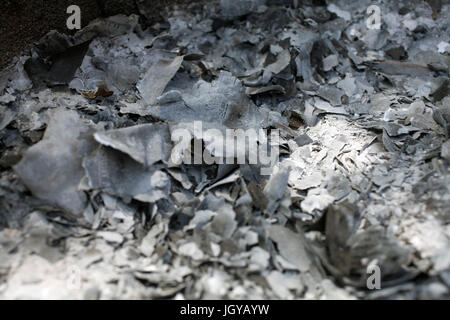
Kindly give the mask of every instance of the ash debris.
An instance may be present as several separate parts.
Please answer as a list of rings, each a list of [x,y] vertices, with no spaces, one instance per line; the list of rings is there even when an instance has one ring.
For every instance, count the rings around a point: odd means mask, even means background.
[[[142,27],[139,15],[122,15],[96,20],[72,36],[52,31],[0,73],[0,297],[6,299],[333,299],[442,299],[450,297],[450,187],[449,4],[442,1],[346,1],[223,0],[173,8],[161,23]],[[256,147],[222,152],[219,142],[226,131],[238,135],[251,129],[268,133],[258,137]],[[267,146],[277,148],[279,157],[265,168],[248,160]],[[380,29],[370,27],[367,8],[375,4],[380,10]],[[246,160],[191,163],[177,160],[200,156]],[[367,281],[374,266],[380,269],[380,290],[370,290]],[[135,1],[142,19],[152,11],[149,1]],[[179,132],[185,132],[189,143],[180,146],[176,137]],[[199,121],[209,134],[200,134],[195,128]],[[276,131],[279,139],[269,138]]]

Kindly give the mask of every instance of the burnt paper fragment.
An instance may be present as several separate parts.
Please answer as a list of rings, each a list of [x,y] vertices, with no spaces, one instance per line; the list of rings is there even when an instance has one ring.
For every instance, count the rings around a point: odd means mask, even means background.
[[[90,45],[90,41],[67,48],[65,51],[54,54],[47,59],[49,63],[45,63],[41,58],[30,58],[25,65],[26,70],[31,77],[37,79],[42,80],[50,86],[67,85],[72,81],[77,70],[81,65]]]
[[[157,169],[149,170],[139,163],[135,161],[127,155],[107,147],[100,147],[97,151],[84,159],[83,164],[89,183],[90,188],[96,190],[103,190],[110,194],[118,196],[128,201],[135,199],[144,202],[153,203],[161,199],[166,199],[169,195],[170,185],[170,179],[166,173]]]
[[[168,126],[164,124],[144,124],[125,128],[101,132],[97,132],[94,136],[97,141],[101,144],[118,150],[127,154],[132,158],[146,167],[150,167],[155,163],[160,161],[167,162],[171,153],[171,141]]]
[[[49,124],[42,141],[28,149],[23,158],[14,168],[21,179],[35,196],[61,208],[73,214],[78,215],[82,213],[86,205],[86,197],[83,192],[78,190],[78,186],[84,175],[84,171],[81,165],[83,158],[89,154],[95,147],[96,143],[92,140],[93,129],[82,120],[75,111],[68,111],[58,108],[52,115]]]

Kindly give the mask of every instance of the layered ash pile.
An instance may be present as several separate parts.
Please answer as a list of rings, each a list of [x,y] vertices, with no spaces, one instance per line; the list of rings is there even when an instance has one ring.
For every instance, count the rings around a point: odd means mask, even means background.
[[[146,26],[139,23],[154,14],[149,1],[136,1],[138,14],[114,16],[96,20],[73,35],[51,31],[0,73],[0,298],[125,299],[431,299],[449,298],[450,277],[450,187],[449,4],[432,1],[355,1],[219,0],[174,7],[161,22]],[[254,131],[263,133],[252,147],[222,150],[220,142],[227,134],[240,135]],[[277,161],[251,163],[252,154],[268,148],[277,151]],[[176,161],[200,156],[201,162]],[[180,145],[178,139],[188,137],[187,143]],[[218,161],[205,162],[205,154]]]

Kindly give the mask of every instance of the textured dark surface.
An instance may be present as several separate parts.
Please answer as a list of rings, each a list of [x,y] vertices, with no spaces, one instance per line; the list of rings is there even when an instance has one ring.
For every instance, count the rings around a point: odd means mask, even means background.
[[[11,60],[15,56],[20,53],[29,45],[38,40],[49,31],[53,29],[63,32],[70,33],[66,26],[66,21],[69,16],[66,12],[68,6],[74,4],[80,6],[82,22],[82,27],[86,26],[89,22],[96,18],[103,16],[108,16],[121,13],[127,15],[138,12],[135,0],[0,0],[0,69],[3,69]],[[153,20],[148,22],[154,22],[160,19],[160,13],[169,5],[173,3],[189,3],[185,0],[139,0],[142,2],[149,2],[154,8],[154,16],[150,17]]]
[[[72,4],[80,5],[82,14],[82,25],[85,25],[91,20],[101,15],[101,11],[96,1],[81,0],[33,0],[29,1],[23,0],[3,0],[0,5],[0,68],[2,68],[11,61],[13,57],[21,52],[31,43],[38,40],[49,31],[53,29],[61,31],[68,31],[66,27],[66,20],[69,16],[66,12],[68,6]]]

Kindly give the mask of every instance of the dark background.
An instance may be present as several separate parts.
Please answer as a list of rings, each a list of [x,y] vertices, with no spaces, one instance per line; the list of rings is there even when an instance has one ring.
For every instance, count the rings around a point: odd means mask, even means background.
[[[66,21],[69,16],[66,12],[68,6],[73,4],[81,7],[82,28],[97,17],[114,15],[120,13],[128,15],[134,13],[138,13],[138,9],[135,0],[0,0],[0,70],[4,68],[11,60],[15,56],[19,54],[29,45],[38,40],[49,31],[53,29],[67,33],[70,33],[66,26]],[[154,8],[154,14],[147,23],[153,23],[161,20],[161,13],[166,7],[176,3],[184,3],[193,2],[196,0],[137,0],[151,4]]]

